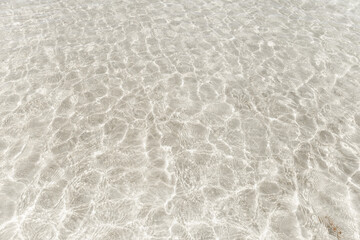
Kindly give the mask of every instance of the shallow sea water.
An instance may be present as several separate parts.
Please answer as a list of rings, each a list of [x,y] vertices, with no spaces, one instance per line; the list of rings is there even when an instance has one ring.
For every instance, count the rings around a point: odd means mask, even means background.
[[[360,240],[360,1],[356,0],[285,0],[163,0],[72,0],[1,0],[0,5],[0,240],[130,240],[134,239],[255,240]]]

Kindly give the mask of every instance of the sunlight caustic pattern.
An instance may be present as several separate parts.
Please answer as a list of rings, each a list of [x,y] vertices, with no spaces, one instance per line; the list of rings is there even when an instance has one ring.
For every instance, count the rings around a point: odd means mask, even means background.
[[[224,240],[360,240],[360,2],[356,0],[132,0],[1,0],[0,5],[0,240],[131,240],[135,239]]]

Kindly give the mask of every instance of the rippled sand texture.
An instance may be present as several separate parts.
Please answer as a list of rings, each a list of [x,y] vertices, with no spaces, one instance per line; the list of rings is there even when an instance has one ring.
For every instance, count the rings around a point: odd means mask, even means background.
[[[327,0],[297,1],[255,0],[128,0],[124,1],[64,0],[2,0],[0,7],[0,240],[130,240],[134,239],[255,240],[298,240],[303,239],[360,240],[360,4],[358,0],[331,1]]]

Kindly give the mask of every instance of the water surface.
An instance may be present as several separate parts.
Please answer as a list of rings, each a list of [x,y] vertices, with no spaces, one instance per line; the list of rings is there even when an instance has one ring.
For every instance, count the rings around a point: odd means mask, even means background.
[[[356,0],[329,1],[271,0],[106,0],[102,1],[88,0],[1,0],[0,8],[0,240],[130,240],[134,239],[259,240],[356,240],[360,239],[360,21],[360,2]]]

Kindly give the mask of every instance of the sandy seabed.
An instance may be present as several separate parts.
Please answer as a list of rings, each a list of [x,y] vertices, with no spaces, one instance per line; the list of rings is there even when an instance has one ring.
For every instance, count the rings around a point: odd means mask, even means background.
[[[360,1],[355,0],[130,0],[1,0],[0,5],[0,240],[188,240],[360,240]]]

